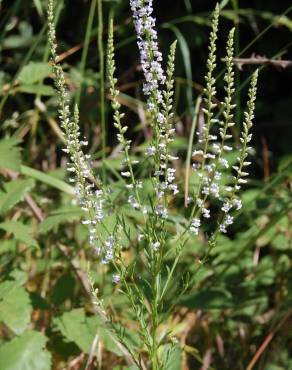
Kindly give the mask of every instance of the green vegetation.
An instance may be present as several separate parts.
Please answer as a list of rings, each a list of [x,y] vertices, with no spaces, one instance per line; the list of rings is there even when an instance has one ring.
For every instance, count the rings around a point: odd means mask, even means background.
[[[288,0],[277,4],[257,0],[248,6],[236,0],[221,1],[212,18],[215,2],[180,0],[154,0],[159,45],[164,61],[155,47],[154,23],[146,32],[139,28],[140,15],[135,13],[138,2],[124,0],[75,2],[34,0],[28,3],[15,0],[1,3],[0,40],[2,69],[0,73],[0,237],[0,370],[90,369],[217,370],[291,370],[291,245],[292,204],[291,189],[292,157],[291,103],[288,91],[292,81],[291,54],[292,8]],[[133,22],[143,43],[138,46]],[[47,17],[48,2],[51,7]]]

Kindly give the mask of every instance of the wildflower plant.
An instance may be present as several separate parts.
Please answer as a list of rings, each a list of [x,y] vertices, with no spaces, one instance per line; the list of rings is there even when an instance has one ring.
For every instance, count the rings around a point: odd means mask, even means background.
[[[175,278],[176,269],[185,244],[190,239],[203,235],[205,225],[212,217],[217,219],[217,225],[205,241],[209,245],[205,257],[216,244],[217,236],[221,233],[225,233],[234,220],[234,212],[242,207],[238,193],[248,174],[246,169],[250,164],[248,157],[255,106],[257,79],[257,71],[252,77],[240,141],[241,145],[236,165],[229,169],[228,153],[233,150],[231,128],[235,125],[233,112],[235,107],[234,100],[235,89],[233,56],[234,52],[234,28],[229,33],[226,50],[224,83],[225,97],[221,104],[216,98],[216,47],[219,19],[219,6],[217,5],[213,15],[203,104],[204,126],[198,131],[193,156],[193,170],[199,184],[194,188],[186,218],[177,224],[172,205],[181,196],[176,175],[175,162],[178,158],[171,145],[175,135],[173,104],[176,42],[171,45],[165,68],[159,46],[152,0],[129,0],[136,32],[141,65],[145,80],[143,87],[153,134],[152,139],[144,154],[148,165],[148,179],[137,177],[139,161],[131,156],[131,141],[127,136],[128,128],[125,124],[117,85],[114,44],[113,21],[110,22],[107,53],[107,66],[108,84],[113,112],[113,124],[117,131],[117,139],[121,148],[121,174],[125,186],[124,209],[133,209],[139,216],[140,222],[136,225],[138,237],[133,237],[126,226],[125,217],[111,193],[111,184],[103,183],[93,171],[90,156],[83,151],[88,142],[80,135],[78,107],[71,111],[64,73],[58,59],[54,20],[53,0],[50,0],[48,9],[49,35],[55,81],[59,102],[59,116],[66,143],[64,150],[69,159],[68,165],[69,179],[75,186],[77,199],[84,213],[83,223],[89,228],[89,242],[99,262],[112,276],[112,280],[119,292],[127,297],[132,316],[139,326],[140,343],[130,348],[123,334],[123,325],[119,326],[109,307],[105,307],[90,277],[95,304],[100,306],[112,331],[126,351],[130,363],[140,369],[166,369],[172,352],[178,345],[165,327],[167,319],[165,300]],[[129,262],[124,256],[125,245],[121,242],[123,233],[128,241],[127,248],[135,249],[134,258]],[[222,172],[228,170],[231,175],[228,187],[222,181]],[[114,227],[108,227],[107,218],[112,214],[116,214]],[[145,196],[146,182],[151,184],[150,195]],[[143,266],[147,273],[140,277],[139,266]],[[188,282],[182,291],[192,287]],[[215,202],[218,206],[214,209],[209,206]],[[169,256],[174,258],[169,266]]]

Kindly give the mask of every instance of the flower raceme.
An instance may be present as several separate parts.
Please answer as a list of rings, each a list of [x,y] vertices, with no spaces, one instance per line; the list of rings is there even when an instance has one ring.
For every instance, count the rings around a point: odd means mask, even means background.
[[[113,21],[111,20],[108,34],[107,57],[108,84],[113,112],[113,124],[116,129],[122,157],[120,174],[124,184],[125,204],[139,214],[141,222],[137,226],[138,240],[133,240],[125,225],[124,217],[113,200],[109,186],[96,177],[91,165],[91,157],[82,149],[89,143],[80,136],[78,107],[71,113],[68,94],[62,67],[58,64],[57,47],[53,13],[53,0],[50,0],[48,9],[49,37],[51,48],[52,62],[59,102],[59,117],[67,146],[63,149],[69,158],[68,170],[71,182],[75,184],[76,196],[86,216],[82,223],[89,227],[89,242],[104,267],[113,270],[112,282],[119,285],[128,298],[136,318],[140,325],[141,335],[146,344],[153,370],[160,368],[161,361],[158,355],[158,341],[156,335],[158,328],[160,303],[170,283],[177,261],[168,272],[168,278],[163,290],[160,286],[164,260],[167,251],[169,238],[177,235],[178,245],[175,252],[178,259],[187,238],[200,235],[205,223],[218,216],[218,222],[210,240],[214,241],[219,233],[227,233],[228,227],[234,223],[234,211],[239,210],[242,206],[238,193],[248,174],[246,169],[250,164],[247,158],[250,152],[251,130],[253,125],[258,73],[253,74],[249,91],[249,98],[244,118],[237,163],[231,167],[228,154],[234,149],[232,139],[231,128],[235,125],[233,112],[235,107],[234,100],[235,90],[233,57],[234,53],[234,28],[230,31],[226,47],[224,83],[225,98],[218,104],[215,71],[217,66],[216,53],[216,46],[219,23],[219,6],[217,5],[213,15],[203,101],[204,124],[197,132],[197,140],[193,153],[192,167],[198,182],[187,202],[190,208],[190,218],[177,230],[171,226],[173,222],[171,207],[176,198],[180,196],[180,190],[177,184],[175,162],[178,158],[172,151],[172,144],[175,134],[173,104],[176,42],[171,45],[165,68],[159,46],[152,0],[130,0],[142,70],[144,77],[143,91],[146,99],[146,108],[152,128],[152,140],[144,152],[148,168],[148,177],[140,179],[137,174],[138,160],[131,155],[131,141],[127,136],[128,127],[124,123],[124,118],[117,85],[114,43]],[[137,244],[143,255],[140,260],[145,261],[151,277],[147,284],[151,287],[153,299],[148,309],[141,302],[146,299],[135,281],[129,286],[129,268],[123,258],[121,238],[122,234],[126,236],[130,246]],[[228,186],[224,183],[222,173],[234,171]],[[115,227],[108,227],[107,218],[111,214],[115,214]],[[144,188],[146,183],[153,185],[150,194],[146,198]],[[214,212],[210,205],[214,203],[218,205]],[[170,235],[173,228],[176,235]]]

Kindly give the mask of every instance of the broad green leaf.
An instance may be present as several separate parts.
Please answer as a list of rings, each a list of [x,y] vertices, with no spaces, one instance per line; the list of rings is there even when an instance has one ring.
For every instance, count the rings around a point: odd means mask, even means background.
[[[0,241],[0,254],[6,253],[9,252],[14,252],[16,250],[17,244],[16,240],[14,239],[5,239]]]
[[[61,331],[64,336],[67,340],[75,343],[83,352],[88,353],[90,352],[90,349],[98,328],[100,325],[100,320],[95,316],[88,318],[86,317],[83,309],[76,309],[69,312],[65,313],[60,317],[54,319],[54,323],[57,329]]]
[[[19,144],[19,140],[18,140],[14,138],[7,138],[9,139],[4,139],[0,141],[0,169],[8,169],[16,171],[19,171],[21,163],[20,148],[16,146]]]
[[[4,183],[4,191],[0,190],[0,213],[4,213],[10,209],[18,203],[18,202],[23,201],[24,197],[25,194],[32,189],[34,185],[34,181],[31,179],[21,179],[17,180],[14,180],[8,183]]]
[[[38,245],[35,239],[31,236],[32,232],[31,228],[29,226],[17,221],[8,221],[6,222],[0,223],[0,229],[4,230],[8,232],[12,233],[17,240],[26,244],[30,247],[37,247]]]
[[[87,317],[83,309],[75,309],[71,311],[66,313],[65,313],[60,317],[54,318],[54,324],[57,329],[61,331],[63,335],[68,341],[73,342],[85,353],[90,353],[91,345],[97,333],[100,339],[105,345],[106,349],[117,354],[121,354],[117,347],[113,341],[107,333],[107,331],[102,324],[100,319],[96,316]]]
[[[25,289],[19,285],[19,283],[15,281],[6,281],[0,284],[0,320],[4,323],[16,334],[20,334],[24,332],[28,325],[30,321],[31,311],[31,305],[29,295]],[[0,366],[1,370],[3,368]]]
[[[34,331],[27,331],[19,337],[14,338],[13,340],[0,346],[0,370],[51,370],[51,356],[45,348],[46,343],[47,339],[42,333]]]
[[[83,213],[81,209],[78,207],[71,206],[67,207],[61,208],[56,211],[52,212],[40,225],[39,228],[39,232],[44,234],[48,232],[54,228],[64,223],[67,223],[71,221],[78,220],[82,217]]]
[[[29,64],[23,67],[19,74],[18,79],[21,84],[30,85],[34,84],[40,81],[45,78],[50,74],[51,70],[51,68],[48,63],[38,62],[30,62]]]
[[[177,346],[167,345],[163,345],[160,350],[162,359],[163,359],[163,363],[166,365],[165,370],[181,370],[182,366],[182,349]]]

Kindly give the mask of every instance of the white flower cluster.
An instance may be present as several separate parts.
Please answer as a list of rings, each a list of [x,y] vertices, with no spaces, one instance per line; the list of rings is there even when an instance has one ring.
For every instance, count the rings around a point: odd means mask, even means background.
[[[168,218],[168,196],[171,194],[176,195],[179,189],[175,183],[175,168],[171,168],[169,164],[177,158],[170,154],[169,146],[172,141],[175,130],[170,123],[173,117],[172,109],[173,95],[173,88],[174,84],[173,79],[176,42],[171,47],[166,72],[162,69],[162,55],[158,48],[157,35],[155,28],[156,19],[152,16],[153,11],[152,0],[130,0],[131,9],[133,13],[133,17],[138,40],[138,46],[140,53],[141,64],[146,82],[143,88],[145,95],[148,96],[147,106],[151,116],[154,135],[153,141],[146,151],[147,157],[154,157],[155,166],[153,183],[157,198],[157,204],[153,206],[157,216],[164,218]],[[131,196],[131,205],[136,206],[135,199]]]
[[[232,146],[228,145],[228,141],[232,136],[229,131],[235,125],[233,111],[236,105],[232,103],[235,91],[234,84],[234,28],[230,31],[227,42],[225,63],[226,61],[226,72],[224,76],[225,85],[224,87],[226,94],[221,106],[223,110],[217,115],[223,119],[215,118],[214,111],[218,104],[214,102],[216,93],[214,73],[216,65],[216,44],[218,29],[219,6],[217,5],[212,22],[212,28],[210,39],[209,55],[207,64],[208,70],[206,77],[206,87],[204,91],[205,96],[204,101],[205,106],[203,109],[205,120],[202,129],[197,132],[199,148],[193,152],[193,158],[195,162],[192,167],[196,172],[199,178],[199,183],[197,193],[195,197],[196,201],[193,209],[192,216],[210,218],[211,214],[210,210],[205,207],[207,200],[211,197],[222,203],[221,209],[223,216],[218,228],[220,232],[227,233],[227,227],[233,223],[234,219],[229,213],[234,210],[239,210],[242,206],[240,199],[235,198],[236,193],[246,181],[247,172],[243,171],[243,167],[251,163],[246,161],[248,149],[247,144],[251,138],[249,131],[252,124],[256,85],[255,78],[253,78],[249,94],[248,111],[245,115],[244,130],[241,139],[242,146],[240,150],[240,156],[237,158],[238,164],[232,167],[238,174],[233,178],[234,183],[226,187],[221,184],[222,172],[230,167],[227,158],[228,153],[233,150]],[[200,224],[196,221],[190,222],[190,230],[197,235]]]
[[[161,65],[162,59],[162,55],[158,48],[157,35],[155,28],[156,19],[152,17],[153,9],[153,5],[152,7],[153,0],[130,0],[130,4],[133,14],[133,18],[138,39],[138,45],[140,52],[142,70],[143,70],[146,81],[143,88],[144,94],[150,96],[155,89],[158,101],[162,102],[162,94],[159,90],[159,86],[165,83],[165,76]],[[151,104],[149,108],[151,111]]]

